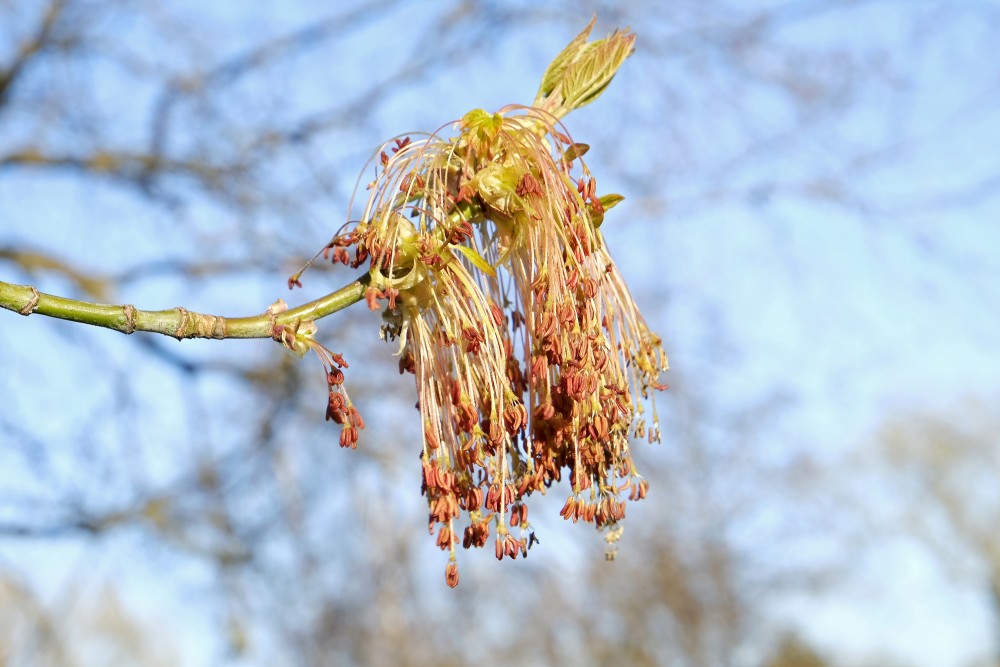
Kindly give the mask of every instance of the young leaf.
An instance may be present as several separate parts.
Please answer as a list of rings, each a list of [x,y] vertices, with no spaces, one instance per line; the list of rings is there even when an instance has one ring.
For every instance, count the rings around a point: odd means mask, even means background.
[[[451,248],[460,252],[464,255],[479,269],[490,276],[495,276],[496,272],[493,266],[475,250],[467,246],[461,245],[453,245]]]
[[[551,94],[562,77],[564,70],[578,57],[579,53],[583,48],[596,22],[596,13],[586,28],[565,47],[552,61],[543,76],[536,98],[536,104]]]

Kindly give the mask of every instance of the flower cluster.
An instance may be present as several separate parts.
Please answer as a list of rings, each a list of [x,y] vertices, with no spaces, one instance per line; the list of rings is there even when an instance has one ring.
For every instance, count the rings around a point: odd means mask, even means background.
[[[497,558],[524,556],[536,540],[528,519],[527,498],[567,476],[572,490],[561,516],[608,529],[610,541],[617,540],[626,500],[644,498],[649,484],[639,476],[629,450],[633,436],[658,441],[659,429],[650,390],[663,389],[658,377],[668,366],[659,338],[649,331],[607,249],[600,230],[606,210],[622,199],[617,195],[598,196],[596,180],[583,160],[588,146],[573,141],[558,118],[568,110],[591,101],[602,90],[632,49],[632,36],[624,33],[587,45],[588,28],[552,64],[533,107],[509,106],[496,113],[474,110],[455,123],[456,136],[443,139],[442,132],[392,139],[375,152],[376,179],[367,185],[368,198],[355,224],[328,245],[328,257],[355,267],[367,264],[370,280],[365,297],[372,309],[384,308],[383,337],[399,340],[400,371],[415,375],[423,426],[423,491],[429,506],[429,528],[441,549],[451,552],[445,578],[451,587],[458,583],[455,546],[484,547],[493,535]]]

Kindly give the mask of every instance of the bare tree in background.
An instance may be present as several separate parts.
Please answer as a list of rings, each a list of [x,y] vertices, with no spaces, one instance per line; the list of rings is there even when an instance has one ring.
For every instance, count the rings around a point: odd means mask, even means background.
[[[781,640],[773,654],[763,663],[762,667],[825,667],[829,664],[810,646],[798,637],[788,636]]]
[[[161,666],[177,664],[178,656],[171,648],[168,638],[157,634],[152,623],[138,619],[120,600],[113,589],[108,587],[92,592],[77,590],[70,586],[60,593],[61,600],[56,608],[39,598],[30,586],[11,580],[3,580],[0,584],[0,663],[6,666],[69,667],[94,664],[119,664]]]
[[[864,217],[875,231],[899,215],[977,205],[995,199],[995,174],[886,201],[871,186],[933,137],[908,134],[904,113],[915,93],[905,48],[848,38],[882,2],[791,1],[758,7],[736,2],[551,4],[543,9],[481,2],[449,2],[415,10],[402,1],[358,2],[319,17],[309,2],[253,17],[240,7],[169,8],[140,0],[0,2],[0,274],[82,298],[174,306],[183,301],[230,312],[258,312],[343,221],[358,169],[378,142],[405,129],[432,129],[474,106],[529,100],[542,66],[596,9],[603,26],[632,24],[639,34],[638,50],[600,109],[570,122],[576,139],[590,143],[627,190],[632,216],[617,242],[645,249],[668,243],[661,231],[733,203],[758,211],[782,236],[776,203],[833,205]],[[351,378],[353,400],[369,409],[366,438],[357,452],[339,452],[314,396],[322,384],[307,367],[261,343],[204,347],[26,321],[0,326],[0,532],[5,542],[0,568],[18,575],[33,568],[22,547],[86,548],[84,571],[113,581],[122,565],[160,581],[210,619],[230,657],[286,664],[464,665],[489,651],[509,654],[522,664],[604,664],[626,658],[637,664],[753,664],[778,638],[765,620],[764,602],[786,590],[809,590],[819,573],[788,565],[789,546],[825,528],[798,515],[810,472],[796,456],[768,451],[770,427],[788,404],[761,400],[730,407],[713,389],[722,374],[682,373],[666,425],[667,443],[646,453],[654,504],[630,518],[618,560],[605,564],[602,546],[557,521],[545,527],[538,552],[511,572],[477,560],[453,596],[441,596],[415,471],[419,437],[411,387],[397,376],[388,348],[374,341],[376,321],[343,317],[328,344],[365,369]],[[967,20],[1000,25],[993,3],[923,2],[892,14],[920,50],[948,41],[947,24]],[[721,340],[737,339],[713,314],[713,288],[698,269],[678,264],[652,276],[638,296],[667,313],[675,299],[700,303],[707,332]],[[902,115],[878,145],[858,144],[850,136],[851,122],[875,92]],[[986,85],[963,89],[951,122],[968,122],[997,92]],[[57,624],[49,634],[39,606],[36,662],[70,639]],[[732,363],[719,345],[684,351],[717,369]],[[319,273],[306,282],[306,294],[324,292],[343,277]],[[529,83],[498,94],[497,68]],[[908,224],[890,228],[926,244],[923,228]],[[817,23],[835,36],[828,42],[808,38]],[[468,635],[451,630],[459,620],[477,629]]]
[[[994,400],[969,398],[952,409],[904,414],[888,419],[881,430],[869,461],[869,472],[886,476],[898,495],[896,503],[884,513],[887,537],[915,539],[931,553],[951,580],[981,592],[988,603],[994,640],[992,662],[1000,666],[1000,539],[996,527],[1000,521],[1000,446],[997,439],[998,427]]]

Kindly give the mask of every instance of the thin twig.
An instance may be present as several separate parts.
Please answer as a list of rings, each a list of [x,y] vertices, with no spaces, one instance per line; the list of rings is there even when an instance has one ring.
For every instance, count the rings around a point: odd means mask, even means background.
[[[194,312],[181,307],[158,311],[141,310],[130,304],[120,305],[99,304],[42,293],[32,286],[17,285],[0,281],[0,307],[24,315],[37,314],[115,330],[127,334],[140,331],[162,334],[180,339],[191,338],[272,338],[276,326],[293,325],[298,322],[315,321],[360,301],[369,277],[363,276],[336,291],[298,307],[276,314],[265,311],[259,315],[231,318]]]

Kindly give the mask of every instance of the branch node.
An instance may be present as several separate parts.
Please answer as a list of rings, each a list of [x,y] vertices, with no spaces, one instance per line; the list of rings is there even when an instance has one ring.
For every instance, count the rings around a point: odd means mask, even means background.
[[[194,314],[194,337],[205,338],[222,339],[226,337],[226,327],[225,318],[221,316],[202,314]]]
[[[23,307],[18,310],[19,314],[26,316],[30,315],[38,305],[40,298],[40,293],[34,286],[29,286],[32,296],[25,304]]]
[[[173,335],[176,339],[180,340],[186,337],[186,333],[189,317],[189,311],[183,307],[176,307],[180,315],[180,319],[177,327]]]
[[[223,339],[227,338],[227,327],[226,318],[222,316],[218,316],[214,322],[213,331],[213,338],[219,339]]]
[[[125,323],[125,328],[123,332],[127,335],[134,333],[136,329],[136,324],[135,320],[137,313],[137,309],[134,305],[126,304],[123,309],[126,322]]]

